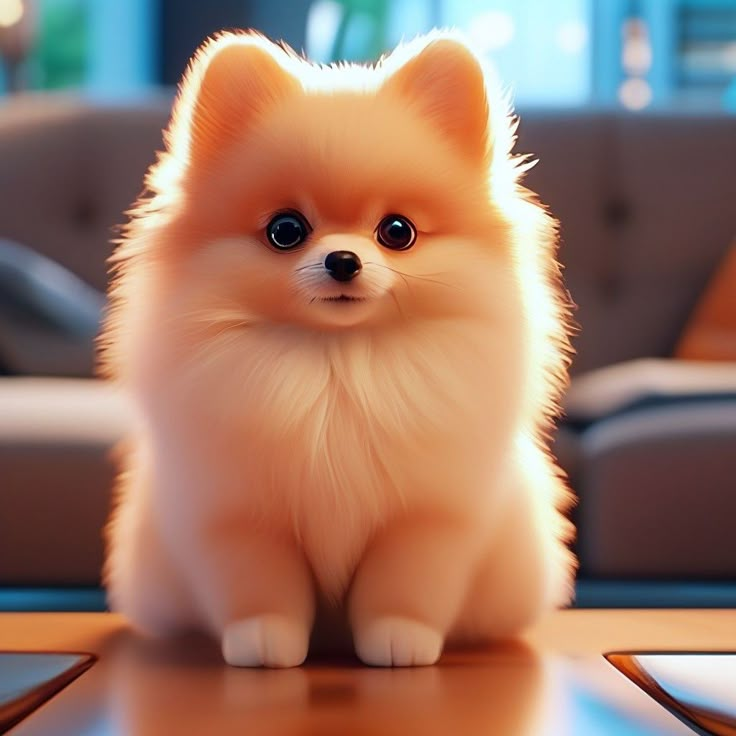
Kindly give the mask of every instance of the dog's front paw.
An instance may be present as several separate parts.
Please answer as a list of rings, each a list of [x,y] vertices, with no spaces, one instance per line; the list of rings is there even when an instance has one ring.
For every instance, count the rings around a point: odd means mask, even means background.
[[[222,638],[222,650],[224,658],[228,664],[241,667],[257,667],[284,668],[300,666],[304,661],[308,652],[309,632],[302,622],[285,616],[273,614],[255,617],[234,621],[226,626]]]
[[[368,665],[390,667],[423,666],[435,664],[440,656],[443,643],[443,635],[425,624],[411,619],[399,617],[382,617],[368,622],[355,630],[355,644],[356,652],[361,660]]]

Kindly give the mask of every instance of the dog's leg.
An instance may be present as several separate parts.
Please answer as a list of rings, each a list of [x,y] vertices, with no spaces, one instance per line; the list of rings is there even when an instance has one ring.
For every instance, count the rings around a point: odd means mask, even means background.
[[[467,521],[438,517],[413,518],[393,524],[374,540],[357,570],[349,598],[349,613],[357,655],[367,664],[385,666],[431,665],[440,657],[445,635],[455,618],[466,593],[479,543],[477,530]]]

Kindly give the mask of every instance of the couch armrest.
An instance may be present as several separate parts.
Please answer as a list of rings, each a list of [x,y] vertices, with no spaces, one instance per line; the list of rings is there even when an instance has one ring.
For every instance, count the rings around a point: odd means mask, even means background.
[[[128,405],[111,385],[98,380],[0,377],[0,548],[0,586],[87,586],[99,584],[102,561],[102,529],[108,513],[115,470],[109,451],[129,430],[132,420]]]
[[[689,361],[673,359],[648,358],[629,361],[594,370],[575,377],[563,401],[566,421],[572,427],[584,427],[611,416],[639,408],[670,405],[680,400],[690,402],[696,399],[718,400],[722,398],[736,397],[736,363],[720,362]]]
[[[718,401],[687,401],[630,411],[595,424],[581,436],[581,464],[579,470],[578,546],[582,575],[625,578],[736,578],[736,535],[732,524],[736,514],[736,401],[735,397]]]

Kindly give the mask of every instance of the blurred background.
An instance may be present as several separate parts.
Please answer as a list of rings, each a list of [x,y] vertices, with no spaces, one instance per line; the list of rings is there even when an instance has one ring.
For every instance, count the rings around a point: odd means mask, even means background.
[[[527,181],[561,221],[561,259],[580,325],[573,378],[553,448],[579,500],[574,511],[580,569],[577,606],[736,606],[736,277],[736,0],[180,0],[0,0],[0,608],[101,608],[102,535],[114,473],[108,450],[125,434],[129,419],[123,400],[93,375],[94,340],[104,305],[111,240],[158,149],[177,82],[194,50],[208,35],[223,28],[252,27],[320,61],[373,60],[400,41],[436,26],[458,26],[495,63],[522,116],[517,150],[540,156]]]
[[[217,0],[205,3],[183,0],[0,0],[0,53],[3,59],[2,90],[75,90],[110,99],[123,99],[148,93],[152,87],[175,84],[192,52],[207,34],[226,27],[255,27],[276,38],[282,38],[317,61],[372,60],[401,40],[436,26],[455,26],[464,30],[495,62],[520,105],[553,106],[619,105],[632,110],[647,108],[680,108],[736,111],[736,4],[730,0],[563,0],[552,3],[529,0],[286,0],[272,3],[253,0]]]

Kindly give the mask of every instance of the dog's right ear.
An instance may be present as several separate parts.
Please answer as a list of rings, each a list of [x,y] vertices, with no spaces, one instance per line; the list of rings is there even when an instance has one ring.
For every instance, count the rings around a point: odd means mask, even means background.
[[[414,107],[449,140],[474,160],[483,160],[488,153],[489,133],[489,110],[483,70],[478,59],[455,32],[435,31],[396,50],[387,60],[386,68],[390,69],[400,63],[398,68],[394,69],[384,84],[384,90],[399,96],[406,106]]]
[[[220,34],[204,43],[195,54],[181,83],[170,126],[166,135],[167,149],[185,167],[199,170],[209,167],[227,152],[230,145],[247,134],[248,128],[257,114],[269,105],[286,95],[297,92],[301,87],[295,76],[286,68],[291,59],[287,51],[258,34],[252,32]]]

